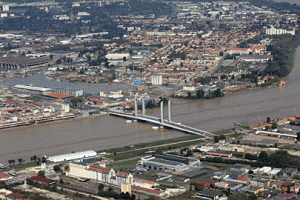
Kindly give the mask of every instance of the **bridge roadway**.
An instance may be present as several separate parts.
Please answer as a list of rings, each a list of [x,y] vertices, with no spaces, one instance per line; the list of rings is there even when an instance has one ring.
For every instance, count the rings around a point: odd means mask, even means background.
[[[178,123],[170,121],[164,120],[163,124],[162,122],[161,124],[160,118],[155,117],[146,115],[142,116],[143,115],[139,115],[136,117],[132,114],[130,114],[122,112],[111,111],[107,111],[108,114],[110,115],[128,118],[133,120],[137,120],[144,121],[159,125],[160,126],[162,126],[174,129],[188,133],[205,137],[212,138],[214,137],[214,135],[206,131],[201,130]]]

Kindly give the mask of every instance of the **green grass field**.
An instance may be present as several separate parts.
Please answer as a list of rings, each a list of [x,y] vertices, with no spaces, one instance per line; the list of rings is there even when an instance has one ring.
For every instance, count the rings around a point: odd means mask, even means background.
[[[228,164],[222,163],[217,163],[207,162],[203,161],[202,163],[205,165],[209,166],[213,166],[218,168],[218,170],[224,170],[228,168],[228,167],[232,165]]]

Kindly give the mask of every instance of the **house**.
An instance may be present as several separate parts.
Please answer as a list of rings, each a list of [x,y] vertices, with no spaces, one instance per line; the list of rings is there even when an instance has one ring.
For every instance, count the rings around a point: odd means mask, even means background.
[[[42,177],[37,176],[33,176],[29,178],[31,180],[37,182],[41,184],[48,185],[52,185],[56,183],[56,180],[54,180]]]
[[[0,181],[5,181],[13,178],[12,177],[12,176],[9,175],[4,173],[0,172]]]
[[[281,183],[280,183],[276,186],[279,188],[283,190],[289,191],[287,190],[294,191],[295,191],[296,185],[295,183],[289,182],[283,182]]]
[[[24,195],[23,194],[15,193],[11,193],[7,195],[5,195],[5,199],[12,200],[23,199]]]
[[[116,184],[120,186],[124,183],[133,184],[133,175],[129,173],[121,172],[117,172],[116,177]]]
[[[250,169],[250,165],[244,164],[237,164],[239,163],[235,164],[230,167],[229,168],[230,171],[242,172],[249,171]]]
[[[248,189],[245,191],[251,194],[257,194],[261,191],[264,191],[264,187],[252,187]]]
[[[215,183],[215,186],[219,188],[226,189],[228,189],[229,184],[225,182],[219,182]]]
[[[69,176],[77,178],[86,178],[96,180],[102,182],[111,183],[115,184],[116,180],[116,174],[114,170],[110,168],[107,168],[91,164],[77,163],[70,163],[69,166],[70,169]]]
[[[293,168],[287,168],[278,173],[278,176],[286,177],[290,177],[295,175],[296,174],[298,170]]]
[[[8,190],[7,190],[3,188],[4,189],[0,189],[0,199],[5,199],[5,195],[11,194],[13,192]]]
[[[278,195],[273,198],[276,200],[289,200],[295,197],[295,195],[293,194],[288,193],[284,194]]]
[[[152,188],[159,185],[160,184],[155,183],[157,182],[148,181],[140,179],[133,179],[133,185],[146,188]]]
[[[196,180],[196,182],[201,184],[201,183],[205,185],[206,186],[212,186],[213,185],[214,187],[215,183],[219,182],[214,180],[208,179],[203,179],[205,178]]]
[[[164,193],[162,193],[162,191],[152,189],[148,188],[141,187],[132,185],[131,188],[132,191],[134,191],[146,194],[152,196],[157,196],[161,197]]]
[[[224,195],[222,192],[222,191],[214,189],[209,188],[209,189],[204,190],[199,193],[198,193],[196,197],[202,198],[205,199],[217,200]]]

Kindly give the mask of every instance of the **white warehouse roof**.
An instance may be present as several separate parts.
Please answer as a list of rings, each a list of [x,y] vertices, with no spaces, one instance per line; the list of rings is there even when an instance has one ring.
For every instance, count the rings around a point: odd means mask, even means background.
[[[38,91],[43,92],[52,91],[52,89],[50,88],[38,87],[23,85],[15,85],[14,88],[19,89],[24,89],[34,91]]]
[[[98,154],[94,151],[90,150],[89,151],[77,152],[75,153],[65,154],[54,156],[49,157],[48,160],[54,162],[59,162],[71,160],[80,159],[86,157],[96,156]]]

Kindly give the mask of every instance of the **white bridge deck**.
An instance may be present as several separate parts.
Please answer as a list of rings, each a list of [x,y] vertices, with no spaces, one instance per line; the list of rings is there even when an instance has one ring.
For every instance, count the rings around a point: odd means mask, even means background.
[[[166,120],[163,121],[163,124],[160,120],[160,118],[155,117],[146,115],[142,116],[143,115],[138,115],[136,118],[133,114],[123,113],[125,112],[108,111],[108,114],[111,115],[128,118],[130,119],[144,121],[148,122],[162,126],[174,129],[188,133],[201,136],[212,138],[214,137],[214,135],[206,131],[201,130],[178,123]]]

